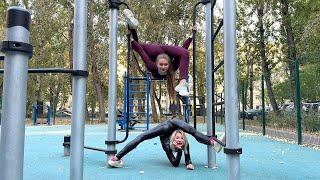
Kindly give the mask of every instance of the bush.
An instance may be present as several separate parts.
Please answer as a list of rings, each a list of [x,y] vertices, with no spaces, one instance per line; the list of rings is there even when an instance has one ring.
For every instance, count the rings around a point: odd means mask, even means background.
[[[278,128],[286,128],[291,129],[296,127],[296,123],[294,113],[288,112],[281,112],[281,114],[280,115],[276,115],[274,112],[270,112],[267,117],[268,126],[269,125]]]
[[[269,113],[267,117],[266,116],[267,125],[272,127],[279,128],[295,129],[296,127],[296,115],[294,111],[290,112],[282,112],[280,115],[276,115],[275,113]],[[318,113],[302,113],[302,129],[305,131],[313,132],[317,132],[320,131],[320,114]]]
[[[320,131],[320,115],[315,113],[312,113],[308,114],[303,114],[302,119],[302,126],[305,131],[313,132],[317,132]]]

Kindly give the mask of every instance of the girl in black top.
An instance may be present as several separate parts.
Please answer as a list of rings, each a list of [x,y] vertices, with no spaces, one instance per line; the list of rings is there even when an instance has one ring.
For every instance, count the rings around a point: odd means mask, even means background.
[[[111,158],[108,162],[110,166],[115,167],[122,167],[124,162],[120,159],[132,150],[137,147],[137,145],[145,140],[151,139],[159,136],[163,148],[169,160],[174,167],[176,167],[179,165],[183,150],[185,157],[185,164],[187,169],[192,170],[194,169],[190,157],[189,145],[186,137],[185,133],[192,135],[197,141],[203,144],[209,145],[213,145],[216,151],[219,152],[222,148],[223,143],[214,137],[210,137],[203,134],[203,133],[199,132],[191,126],[183,121],[174,119],[175,120],[169,120],[161,123],[157,126],[143,133],[138,136],[133,140],[126,145],[121,151]],[[177,152],[177,156],[174,156],[173,152]],[[224,142],[224,136],[222,140]],[[218,144],[221,143],[222,145]]]

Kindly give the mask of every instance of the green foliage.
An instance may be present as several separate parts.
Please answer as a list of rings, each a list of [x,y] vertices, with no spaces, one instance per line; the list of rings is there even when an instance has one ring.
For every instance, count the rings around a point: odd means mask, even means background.
[[[277,115],[273,113],[269,113],[267,117],[267,125],[273,127],[277,128],[292,129],[296,129],[296,119],[295,117],[296,115],[294,111],[290,112],[282,112],[282,114],[281,115]],[[302,113],[302,129],[307,132],[319,132],[320,130],[320,114],[317,112],[311,112],[307,113]]]
[[[286,81],[279,83],[274,86],[274,90],[275,96],[278,101],[278,102],[283,103],[287,100],[291,100],[292,99],[289,88],[287,87],[290,87],[290,83],[287,79]]]
[[[300,81],[301,95],[302,101],[306,102],[309,101],[313,102],[318,101],[320,100],[320,82],[319,84],[320,78],[320,70],[318,66],[305,65],[300,71]],[[289,91],[288,88],[290,84],[288,79],[284,81],[275,85],[274,87],[276,95],[277,100],[283,103],[286,100],[293,100]]]
[[[300,74],[301,90],[302,99],[306,101],[316,101],[320,100],[320,75],[320,66],[313,66],[309,65],[305,67],[304,67],[301,72]]]

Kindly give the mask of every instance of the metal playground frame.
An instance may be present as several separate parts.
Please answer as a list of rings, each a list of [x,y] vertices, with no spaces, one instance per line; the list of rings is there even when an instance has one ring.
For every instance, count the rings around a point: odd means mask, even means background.
[[[1,44],[1,50],[5,55],[4,83],[2,107],[3,107],[0,143],[0,180],[22,180],[23,176],[25,127],[28,68],[28,59],[32,57],[33,48],[29,41],[31,16],[28,10],[25,9],[24,6],[17,6],[9,7],[7,13],[7,30],[6,39]],[[83,180],[84,138],[86,84],[88,75],[86,58],[87,50],[87,0],[75,0],[74,17],[74,28],[73,69],[65,72],[72,75],[72,116],[70,154],[70,179],[75,180]],[[239,146],[238,107],[237,78],[236,45],[236,0],[223,0],[224,18],[224,68],[225,92],[226,146],[224,150],[226,155],[228,168],[228,179],[240,179],[240,155],[242,150]],[[109,35],[110,39],[109,50],[109,71],[108,118],[109,118],[107,139],[106,162],[111,155],[116,154],[116,144],[122,142],[116,140],[117,103],[117,46],[118,14],[120,5],[126,4],[117,0],[108,0],[110,11]],[[212,116],[212,50],[212,41],[211,37],[212,29],[212,5],[217,1],[209,0],[204,0],[197,3],[205,6],[206,61],[207,87],[207,135],[213,135]],[[208,146],[208,167],[214,167],[216,163],[216,159],[214,150]]]

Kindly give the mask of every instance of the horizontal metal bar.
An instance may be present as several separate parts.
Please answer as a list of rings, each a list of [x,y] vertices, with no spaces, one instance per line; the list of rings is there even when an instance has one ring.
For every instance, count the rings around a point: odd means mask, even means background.
[[[222,100],[223,100],[225,99],[221,96],[217,94],[214,94]]]
[[[131,77],[128,79],[133,80],[147,80],[147,78],[145,77]],[[165,78],[151,78],[152,81],[164,81],[167,79]]]
[[[131,77],[128,79],[133,80],[146,80],[148,78],[144,77]]]
[[[83,147],[86,149],[88,149],[98,151],[105,152],[105,153],[109,151],[107,150],[98,148],[86,146]]]
[[[49,73],[57,73],[68,74],[72,74],[77,73],[78,70],[69,69],[61,68],[42,68],[40,69],[28,69],[28,73],[40,73],[38,74],[44,73],[42,74]],[[4,71],[4,69],[0,69],[0,73],[3,73]]]
[[[134,128],[147,128],[144,126],[134,126]]]
[[[148,84],[144,83],[142,84],[130,83],[131,86],[142,86],[143,85],[144,86]]]
[[[220,102],[213,103],[213,105],[223,105],[224,103],[224,101]]]

